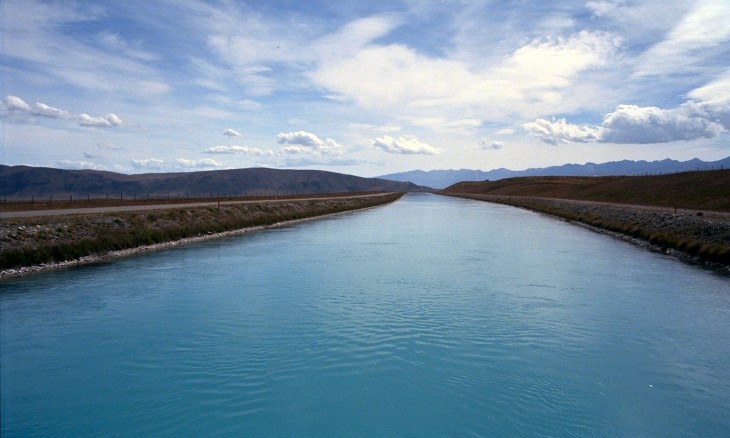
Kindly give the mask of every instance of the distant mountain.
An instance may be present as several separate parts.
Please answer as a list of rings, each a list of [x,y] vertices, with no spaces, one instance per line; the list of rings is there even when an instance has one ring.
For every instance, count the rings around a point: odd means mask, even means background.
[[[289,195],[373,191],[411,191],[420,189],[416,184],[375,178],[366,178],[332,172],[311,170],[280,170],[264,168],[256,168],[176,173],[138,174],[131,175],[93,170],[68,170],[37,167],[0,165],[0,196],[16,197],[47,196],[103,196],[107,194],[116,197],[121,196],[183,196],[276,195]]]
[[[520,171],[516,171],[502,168],[488,171],[462,169],[458,170],[435,170],[429,171],[417,170],[380,176],[380,178],[396,181],[407,181],[422,186],[430,187],[436,189],[442,189],[462,181],[481,181],[488,180],[493,181],[507,178],[525,176],[597,176],[663,174],[699,170],[722,169],[720,168],[730,169],[730,156],[719,161],[707,162],[697,159],[682,162],[669,159],[654,162],[625,160],[598,164],[593,163],[579,164],[569,164],[544,168],[532,168]]]

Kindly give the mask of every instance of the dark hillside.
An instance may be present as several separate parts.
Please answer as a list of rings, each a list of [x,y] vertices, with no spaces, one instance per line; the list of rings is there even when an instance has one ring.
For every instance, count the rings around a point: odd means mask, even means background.
[[[56,196],[60,197],[103,196],[107,193],[117,197],[121,195],[126,197],[155,195],[210,196],[245,195],[288,195],[378,191],[399,192],[419,190],[415,184],[372,178],[365,178],[332,172],[309,170],[284,170],[257,168],[177,173],[137,174],[131,175],[89,170],[68,170],[22,166],[0,166],[0,196],[20,198]]]

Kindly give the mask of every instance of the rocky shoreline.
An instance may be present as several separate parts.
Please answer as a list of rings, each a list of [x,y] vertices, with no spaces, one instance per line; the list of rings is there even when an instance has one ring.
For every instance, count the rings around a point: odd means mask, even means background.
[[[468,194],[452,194],[455,196],[516,206],[562,218],[571,222],[626,240],[654,251],[671,254],[692,262],[708,264],[730,273],[730,213],[722,212],[689,210],[661,207],[654,207],[548,198]]]
[[[265,202],[243,205],[201,208],[174,209],[151,212],[146,211],[31,218],[0,221],[0,257],[4,266],[0,270],[0,280],[50,270],[96,263],[111,259],[213,239],[272,228],[378,206],[397,200],[403,194],[389,194],[365,198],[343,198],[317,201]],[[18,263],[14,266],[9,266],[18,251],[31,256],[47,252],[51,260],[35,263]],[[109,235],[118,235],[116,239],[110,240]],[[67,253],[59,254],[64,249]]]

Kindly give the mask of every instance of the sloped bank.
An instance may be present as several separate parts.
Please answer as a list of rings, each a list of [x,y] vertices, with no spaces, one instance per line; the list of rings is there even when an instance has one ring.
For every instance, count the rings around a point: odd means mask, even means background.
[[[295,200],[288,202],[263,202],[252,204],[223,205],[217,207],[177,208],[162,210],[64,216],[35,217],[18,219],[7,219],[0,221],[0,278],[8,277],[52,268],[89,263],[105,258],[129,254],[134,252],[216,237],[311,218],[372,207],[392,202],[400,198],[403,193],[395,193],[368,197],[309,200]]]
[[[649,207],[560,199],[519,196],[506,196],[452,193],[448,195],[510,205],[555,216],[607,232],[653,250],[673,254],[698,262],[721,266],[726,270],[730,270],[730,213],[722,212],[713,212],[656,207]]]

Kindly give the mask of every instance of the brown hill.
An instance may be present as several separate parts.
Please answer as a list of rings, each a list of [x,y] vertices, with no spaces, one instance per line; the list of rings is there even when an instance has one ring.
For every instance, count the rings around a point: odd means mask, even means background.
[[[722,211],[730,211],[730,170],[690,172],[653,176],[562,177],[528,177],[512,178],[491,182],[461,182],[444,189],[442,193],[452,195],[461,194],[507,196],[520,196],[577,200],[653,206]]]

